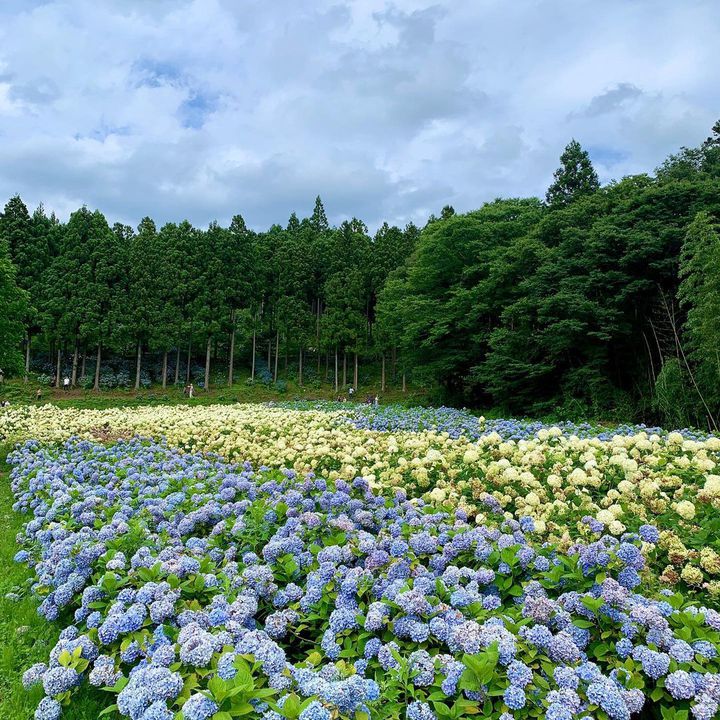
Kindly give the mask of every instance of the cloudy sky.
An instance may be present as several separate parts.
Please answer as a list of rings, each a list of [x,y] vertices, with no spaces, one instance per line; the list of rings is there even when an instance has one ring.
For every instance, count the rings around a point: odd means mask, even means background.
[[[464,212],[498,196],[544,194],[564,145],[574,136],[588,149],[602,180],[651,170],[680,145],[698,145],[720,114],[720,6],[717,0],[372,0],[72,0],[43,2],[4,0],[0,5],[0,199],[19,192],[31,207],[41,202],[64,218],[82,204],[101,209],[110,220],[134,224],[148,213],[159,222],[186,218],[202,227],[215,218],[223,223],[239,211],[255,229],[286,221],[292,211],[308,215],[319,193],[333,222],[356,214],[374,228],[385,219],[395,223],[420,222],[447,203]]]

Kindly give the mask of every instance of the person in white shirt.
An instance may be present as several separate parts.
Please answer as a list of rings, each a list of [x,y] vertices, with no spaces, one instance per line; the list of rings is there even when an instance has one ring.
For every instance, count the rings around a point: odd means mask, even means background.
[[[68,376],[65,376],[63,380],[63,386],[65,391],[69,390],[70,384],[70,380]]]

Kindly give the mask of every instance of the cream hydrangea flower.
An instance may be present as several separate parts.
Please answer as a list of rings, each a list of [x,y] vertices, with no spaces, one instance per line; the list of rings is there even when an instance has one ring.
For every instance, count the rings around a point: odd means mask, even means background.
[[[686,500],[684,500],[675,504],[675,509],[680,516],[684,519],[689,521],[695,517],[696,511],[695,505],[691,502]]]

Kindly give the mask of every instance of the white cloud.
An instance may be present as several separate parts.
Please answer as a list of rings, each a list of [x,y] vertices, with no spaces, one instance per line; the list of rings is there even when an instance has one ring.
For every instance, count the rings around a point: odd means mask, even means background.
[[[497,196],[543,194],[565,144],[574,136],[590,149],[603,179],[652,170],[669,152],[701,141],[716,118],[720,92],[714,77],[719,58],[720,11],[715,0],[620,0],[563,2],[559,0],[480,0],[468,4],[444,0],[375,0],[295,2],[231,1],[52,0],[0,4],[0,199],[19,191],[31,206],[40,202],[64,216],[82,202],[104,211],[110,221],[136,222],[147,213],[161,223],[186,217],[199,226],[240,213],[257,229],[286,220],[292,211],[309,214],[316,193],[322,196],[332,220],[358,215],[374,228],[381,222],[421,221],[448,202],[462,212]]]

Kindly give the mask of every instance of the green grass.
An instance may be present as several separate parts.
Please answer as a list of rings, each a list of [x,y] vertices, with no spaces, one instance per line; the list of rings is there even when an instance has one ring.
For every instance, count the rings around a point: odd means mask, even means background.
[[[35,393],[39,386],[31,377],[27,384],[20,379],[9,380],[0,386],[0,400],[7,399],[13,404],[40,404],[50,402],[60,407],[73,407],[89,409],[103,409],[120,406],[183,404],[197,405],[223,403],[257,403],[286,400],[335,400],[338,394],[331,385],[311,386],[298,386],[294,381],[288,381],[286,392],[281,392],[274,387],[260,384],[249,385],[245,382],[236,383],[232,386],[219,385],[207,391],[197,390],[195,397],[191,400],[184,396],[181,388],[154,386],[148,389],[116,389],[98,392],[76,388],[67,392],[61,389],[42,387],[42,400],[37,403]],[[356,398],[361,401],[367,396],[378,394],[383,404],[394,403],[414,405],[427,403],[427,392],[421,389],[409,388],[404,394],[400,387],[386,387],[386,392],[381,392],[379,380],[358,388]]]
[[[26,518],[12,511],[13,496],[10,489],[9,476],[9,467],[5,462],[7,448],[0,448],[0,567],[2,571],[0,575],[0,718],[7,720],[32,720],[36,705],[44,694],[40,686],[28,690],[24,689],[21,682],[22,672],[34,663],[47,661],[50,652],[58,638],[60,627],[59,623],[49,623],[37,614],[37,600],[30,595],[31,574],[27,567],[14,562],[13,558],[17,550],[15,538]],[[110,702],[107,696],[103,698],[100,691],[86,686],[73,700],[72,708],[65,711],[64,716],[74,720],[96,720],[100,711]]]

